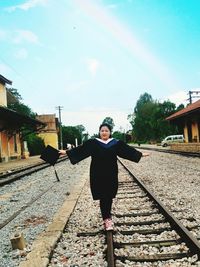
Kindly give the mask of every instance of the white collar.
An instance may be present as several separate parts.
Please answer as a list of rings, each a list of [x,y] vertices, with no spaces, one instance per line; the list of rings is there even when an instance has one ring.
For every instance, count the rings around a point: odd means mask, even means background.
[[[99,138],[96,138],[97,140],[105,144],[107,144],[114,138],[110,138],[105,141]]]

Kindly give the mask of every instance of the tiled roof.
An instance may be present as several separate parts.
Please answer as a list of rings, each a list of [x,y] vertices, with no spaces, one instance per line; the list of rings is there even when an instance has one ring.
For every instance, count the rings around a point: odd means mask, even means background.
[[[185,108],[173,114],[166,118],[166,120],[172,120],[177,118],[178,117],[184,116],[197,110],[200,110],[200,100],[197,101],[189,105]]]
[[[0,74],[0,83],[7,84],[8,84],[12,85],[12,81],[9,80]]]

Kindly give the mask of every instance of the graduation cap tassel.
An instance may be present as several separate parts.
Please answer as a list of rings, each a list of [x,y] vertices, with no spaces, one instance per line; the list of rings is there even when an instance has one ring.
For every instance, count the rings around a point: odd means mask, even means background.
[[[55,173],[57,180],[58,181],[60,182],[60,180],[58,176],[57,172],[54,166],[53,165]]]
[[[54,165],[57,161],[60,155],[58,150],[53,147],[49,145],[43,150],[43,151],[40,157],[42,159],[48,163],[52,166],[54,167],[55,175],[57,179],[57,181],[61,181],[60,180],[58,176],[57,172],[54,166]]]

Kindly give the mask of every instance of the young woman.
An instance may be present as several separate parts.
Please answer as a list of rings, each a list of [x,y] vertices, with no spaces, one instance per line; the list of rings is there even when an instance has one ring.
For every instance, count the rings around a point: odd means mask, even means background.
[[[84,159],[90,156],[92,157],[90,168],[90,184],[92,195],[94,200],[100,200],[100,208],[102,216],[104,223],[104,230],[113,230],[113,224],[111,216],[111,212],[112,200],[116,196],[118,188],[118,175],[117,156],[136,162],[138,162],[142,156],[148,156],[148,153],[142,153],[133,148],[122,141],[112,138],[111,137],[111,128],[109,124],[104,123],[100,125],[99,130],[99,138],[91,139],[87,141],[83,144],[73,149],[68,151],[60,150],[60,154],[64,155],[67,154],[72,164],[75,164]]]

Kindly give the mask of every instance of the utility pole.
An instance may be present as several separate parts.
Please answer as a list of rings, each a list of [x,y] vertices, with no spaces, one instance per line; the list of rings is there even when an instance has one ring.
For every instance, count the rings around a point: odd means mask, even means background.
[[[63,149],[63,144],[62,131],[62,127],[61,114],[61,110],[64,108],[61,106],[57,106],[56,108],[59,112],[59,126],[60,140],[60,149]]]
[[[189,91],[188,95],[189,93],[189,99],[186,100],[189,100],[189,103],[192,104],[192,98],[200,98],[200,96],[197,94],[200,94],[200,91]],[[195,96],[191,94],[195,94],[196,92],[196,96]]]

